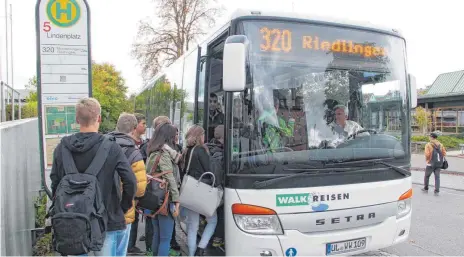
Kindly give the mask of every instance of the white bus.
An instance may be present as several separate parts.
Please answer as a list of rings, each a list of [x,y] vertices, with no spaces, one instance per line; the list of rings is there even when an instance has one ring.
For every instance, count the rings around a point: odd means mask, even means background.
[[[225,255],[295,256],[314,255],[352,255],[388,247],[406,241],[410,233],[412,185],[410,169],[411,108],[416,106],[417,99],[414,77],[407,72],[406,41],[397,30],[377,27],[367,23],[348,22],[317,17],[238,10],[225,25],[156,76],[136,98],[136,110],[145,113],[149,122],[156,116],[167,115],[177,123],[183,136],[190,124],[201,124],[206,130],[206,140],[211,140],[215,126],[222,123],[225,127],[224,160],[224,200],[223,213],[225,233]]]

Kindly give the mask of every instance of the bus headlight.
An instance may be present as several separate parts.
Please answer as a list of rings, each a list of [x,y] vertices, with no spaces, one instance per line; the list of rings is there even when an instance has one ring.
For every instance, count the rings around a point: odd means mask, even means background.
[[[412,200],[411,202],[412,194],[412,189],[410,189],[402,195],[400,197],[398,200],[397,205],[397,213],[396,215],[397,219],[401,218],[405,216],[411,212],[412,206]]]
[[[234,204],[232,207],[232,211],[236,225],[243,231],[247,233],[261,235],[283,235],[283,230],[280,221],[275,211],[267,208],[257,206],[241,204]]]

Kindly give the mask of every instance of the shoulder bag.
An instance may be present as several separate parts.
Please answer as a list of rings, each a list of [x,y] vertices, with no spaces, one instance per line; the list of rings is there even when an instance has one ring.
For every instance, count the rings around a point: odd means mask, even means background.
[[[209,217],[213,216],[216,210],[221,203],[223,195],[223,191],[221,187],[214,187],[215,181],[216,178],[212,172],[206,172],[202,174],[198,180],[193,177],[189,175],[189,171],[191,160],[194,152],[195,146],[191,151],[188,163],[184,177],[182,183],[180,191],[180,205],[192,211],[196,212],[205,216]],[[201,181],[204,176],[212,176],[213,180],[212,186]]]

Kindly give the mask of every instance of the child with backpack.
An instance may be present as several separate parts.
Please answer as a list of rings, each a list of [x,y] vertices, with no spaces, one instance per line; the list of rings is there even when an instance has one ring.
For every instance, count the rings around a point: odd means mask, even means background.
[[[424,187],[421,191],[428,192],[429,183],[429,179],[432,173],[434,173],[435,179],[435,192],[434,190],[435,195],[439,195],[440,183],[440,172],[442,168],[445,161],[446,151],[445,147],[437,140],[438,134],[434,132],[429,135],[430,142],[426,144],[425,148],[426,168],[424,178]]]

